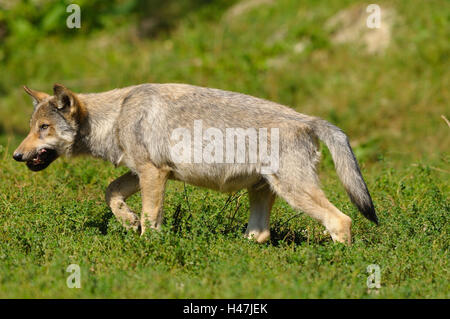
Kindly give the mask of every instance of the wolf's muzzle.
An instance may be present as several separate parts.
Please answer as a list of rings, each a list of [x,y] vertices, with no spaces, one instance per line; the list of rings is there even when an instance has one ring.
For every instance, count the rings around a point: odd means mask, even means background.
[[[21,153],[14,153],[13,155],[13,159],[20,162],[23,161],[23,154]]]

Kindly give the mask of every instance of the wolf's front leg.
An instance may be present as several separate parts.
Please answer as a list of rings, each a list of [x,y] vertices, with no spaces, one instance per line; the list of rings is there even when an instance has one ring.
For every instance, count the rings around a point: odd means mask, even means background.
[[[256,185],[248,189],[250,204],[250,217],[245,235],[247,238],[255,240],[259,243],[264,243],[270,239],[270,230],[269,226],[270,218],[270,213],[276,197],[267,183],[260,185]]]
[[[163,206],[165,186],[169,175],[169,170],[157,168],[153,164],[149,163],[138,168],[142,200],[141,231],[142,236],[145,232],[147,226],[155,229],[159,229],[161,225],[163,217]]]
[[[139,190],[139,181],[138,177],[130,172],[128,172],[115,180],[109,185],[106,191],[106,201],[108,205],[111,209],[113,213],[120,222],[127,228],[131,228],[135,230],[138,230],[140,226],[139,218],[130,210],[125,201],[128,197],[135,193]]]

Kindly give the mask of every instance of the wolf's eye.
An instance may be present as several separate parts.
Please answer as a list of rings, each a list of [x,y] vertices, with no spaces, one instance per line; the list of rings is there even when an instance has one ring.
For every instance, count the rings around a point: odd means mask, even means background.
[[[47,124],[43,124],[40,126],[40,130],[44,130],[48,128],[50,126]]]

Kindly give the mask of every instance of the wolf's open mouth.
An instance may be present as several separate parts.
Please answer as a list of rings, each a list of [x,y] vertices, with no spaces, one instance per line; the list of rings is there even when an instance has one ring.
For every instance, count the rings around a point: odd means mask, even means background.
[[[58,157],[57,153],[54,149],[43,148],[38,151],[34,157],[26,162],[27,167],[31,170],[34,171],[39,171],[46,168],[52,162]]]

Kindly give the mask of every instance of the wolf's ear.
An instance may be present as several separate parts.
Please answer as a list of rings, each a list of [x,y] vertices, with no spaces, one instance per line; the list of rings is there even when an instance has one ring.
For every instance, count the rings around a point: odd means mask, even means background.
[[[62,110],[64,109],[69,110],[74,106],[75,102],[74,94],[69,90],[67,88],[60,84],[54,84],[53,90],[54,92],[54,96],[56,97],[57,105],[58,110]]]
[[[54,95],[56,99],[56,108],[61,111],[62,111],[67,115],[77,121],[81,121],[86,117],[87,113],[84,104],[78,99],[77,95],[62,85],[60,84],[54,84],[53,91],[54,91]]]
[[[33,100],[33,106],[36,107],[41,101],[49,96],[47,93],[35,91],[31,89],[26,86],[22,87],[24,88],[25,92],[31,96]]]

